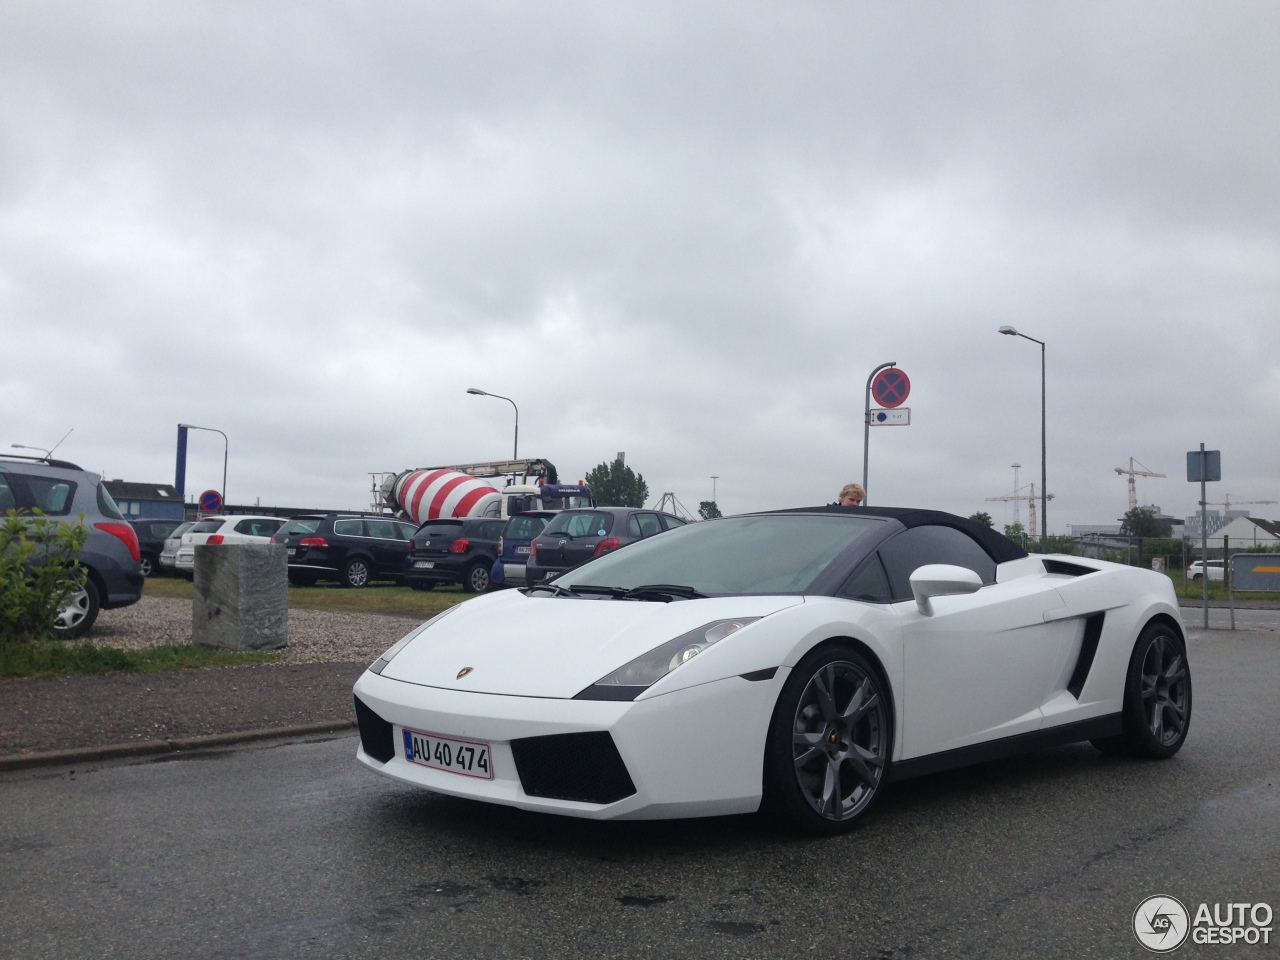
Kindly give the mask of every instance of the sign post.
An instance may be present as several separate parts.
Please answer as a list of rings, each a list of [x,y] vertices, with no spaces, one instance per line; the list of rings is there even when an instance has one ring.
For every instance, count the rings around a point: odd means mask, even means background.
[[[1206,451],[1205,445],[1201,443],[1198,451],[1188,451],[1187,456],[1187,482],[1200,482],[1200,501],[1202,525],[1202,549],[1203,627],[1208,630],[1208,619],[1209,570],[1207,552],[1207,525],[1206,482],[1216,482],[1221,480],[1221,459],[1219,450]],[[1224,577],[1226,574],[1226,553],[1224,549]]]
[[[880,365],[873,370],[867,381],[865,395],[864,418],[864,450],[863,471],[864,505],[869,505],[868,481],[869,439],[869,428],[873,424],[871,402],[873,395],[877,403],[888,411],[876,411],[877,417],[899,406],[906,400],[910,390],[910,380],[904,372],[896,368],[896,362],[889,362]],[[908,425],[910,421],[908,409],[905,424],[900,421],[892,425]],[[885,419],[878,419],[876,425],[890,425]]]

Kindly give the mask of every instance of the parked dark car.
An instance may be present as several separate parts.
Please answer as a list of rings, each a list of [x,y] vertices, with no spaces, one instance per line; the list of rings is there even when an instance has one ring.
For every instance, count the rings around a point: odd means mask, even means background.
[[[138,538],[140,557],[140,568],[144,578],[162,573],[159,560],[164,549],[166,540],[172,537],[177,529],[185,525],[189,530],[190,524],[180,520],[166,520],[160,519],[142,520],[129,520]]]
[[[579,564],[642,539],[685,525],[686,521],[672,515],[642,508],[610,507],[591,508],[559,512],[533,542],[526,568],[526,581],[533,584],[557,575]]]
[[[504,526],[504,520],[490,518],[433,519],[421,526],[413,536],[412,546],[405,567],[405,579],[414,589],[429,590],[439,583],[459,583],[466,592],[486,592],[491,584],[491,569],[496,559],[498,542]]]
[[[0,516],[12,508],[23,514],[39,509],[47,516],[74,523],[82,518],[89,535],[76,560],[87,570],[87,581],[59,613],[54,624],[55,633],[63,637],[80,637],[92,627],[100,610],[123,607],[137,602],[141,597],[144,579],[139,568],[139,549],[136,531],[128,524],[97,474],[90,473],[71,463],[54,459],[0,455]]]
[[[335,580],[345,587],[360,588],[378,580],[401,581],[415,526],[388,516],[362,516],[357,513],[296,516],[279,529],[272,538],[272,543],[284,543],[287,549],[288,575],[291,582],[300,586],[309,586],[320,580]]]
[[[497,559],[490,570],[493,587],[522,587],[526,585],[526,567],[532,543],[558,511],[528,511],[512,515],[506,521],[499,538]]]

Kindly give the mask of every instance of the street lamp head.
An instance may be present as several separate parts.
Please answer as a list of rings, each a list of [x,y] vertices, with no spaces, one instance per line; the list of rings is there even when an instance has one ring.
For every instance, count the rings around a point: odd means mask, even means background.
[[[1000,327],[998,332],[1005,335],[1018,335],[1018,331],[1013,326],[1005,325]]]
[[[472,388],[467,388],[466,393],[473,395],[488,395],[487,392],[478,388],[470,387]]]

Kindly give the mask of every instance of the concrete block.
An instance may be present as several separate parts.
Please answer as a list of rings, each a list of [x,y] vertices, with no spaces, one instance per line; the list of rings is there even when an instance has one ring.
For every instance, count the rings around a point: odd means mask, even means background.
[[[282,544],[222,544],[213,546],[201,545],[195,547],[193,621],[193,642],[201,646],[241,650],[272,650],[287,647],[288,608],[286,547]]]

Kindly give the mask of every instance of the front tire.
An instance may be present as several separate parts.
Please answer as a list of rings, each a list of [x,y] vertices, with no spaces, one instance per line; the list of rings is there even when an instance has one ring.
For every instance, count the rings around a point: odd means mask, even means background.
[[[465,592],[474,593],[485,593],[490,587],[490,567],[482,563],[476,563],[469,568],[464,576],[462,585]]]
[[[1175,628],[1160,622],[1151,624],[1141,633],[1132,653],[1126,679],[1123,716],[1124,728],[1122,740],[1129,753],[1139,757],[1166,759],[1176,754],[1186,740],[1192,709],[1192,688],[1184,641]]]
[[[73,639],[84,635],[92,628],[100,610],[100,597],[98,589],[92,580],[86,578],[83,587],[69,598],[55,618],[54,627],[55,635],[62,639]]]
[[[766,744],[764,778],[764,807],[799,830],[816,835],[838,834],[851,829],[870,811],[881,794],[886,778],[893,739],[889,695],[877,671],[859,651],[847,644],[835,644],[810,653],[791,671],[776,705]]]
[[[417,591],[430,591],[434,589],[436,585],[434,581],[412,581],[410,584],[411,588]]]
[[[150,577],[156,574],[158,570],[158,565],[154,558],[147,554],[142,554],[140,558],[140,572],[145,577]]]
[[[346,562],[343,568],[341,582],[342,586],[353,588],[363,588],[368,585],[370,578],[370,568],[368,562],[362,558],[354,558]]]

